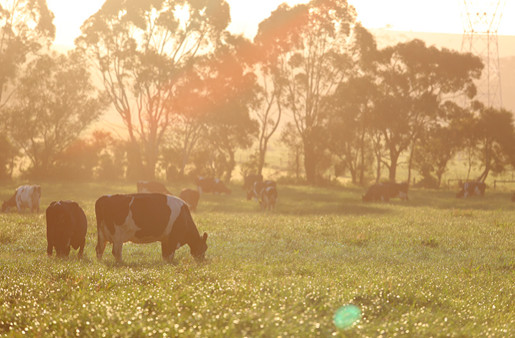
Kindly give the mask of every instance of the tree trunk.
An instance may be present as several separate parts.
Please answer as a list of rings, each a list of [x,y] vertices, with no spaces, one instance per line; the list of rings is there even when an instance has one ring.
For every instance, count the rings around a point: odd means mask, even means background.
[[[361,147],[360,152],[361,150],[360,159],[360,164],[359,171],[360,169],[359,178],[359,184],[362,185],[364,184],[365,161],[365,133],[366,132],[362,131],[361,138]]]
[[[377,161],[376,167],[377,165],[376,172],[376,183],[379,183],[381,176],[381,155],[378,151],[376,154],[376,163]]]
[[[411,174],[413,158],[416,141],[415,139],[412,143],[412,144],[409,157],[408,168],[408,175],[407,182],[409,186],[411,183]]]
[[[396,174],[397,164],[399,156],[399,154],[395,152],[391,152],[390,155],[390,159],[391,161],[389,169],[389,179],[391,182],[395,182],[396,178]]]
[[[268,141],[265,139],[264,141],[263,139],[263,144],[261,148],[260,146],[258,157],[258,163],[257,174],[262,175],[262,171],[265,163],[265,158],[267,150],[267,145]]]
[[[304,164],[306,176],[307,183],[313,185],[317,184],[316,169],[316,161],[317,159],[314,147],[310,142],[304,142]]]

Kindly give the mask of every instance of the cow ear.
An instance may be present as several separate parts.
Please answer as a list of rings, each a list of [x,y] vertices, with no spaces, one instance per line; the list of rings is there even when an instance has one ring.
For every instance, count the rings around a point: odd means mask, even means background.
[[[202,239],[205,243],[206,242],[208,235],[205,231],[202,237]]]

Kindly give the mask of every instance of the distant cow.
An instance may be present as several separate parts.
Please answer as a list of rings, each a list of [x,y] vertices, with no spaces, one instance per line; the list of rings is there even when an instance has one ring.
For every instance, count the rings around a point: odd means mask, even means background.
[[[75,250],[79,248],[78,257],[82,258],[84,249],[87,229],[87,219],[83,210],[76,202],[70,201],[53,201],[46,210],[47,236],[47,253],[50,257],[53,252],[53,248],[55,248],[57,257],[68,257],[71,245]]]
[[[262,182],[263,180],[263,176],[260,174],[250,174],[244,177],[243,189],[248,191],[249,190],[253,187],[255,181],[256,182]]]
[[[230,194],[231,192],[220,179],[216,178],[208,177],[207,178],[203,177],[198,177],[196,181],[197,187],[200,194],[205,193],[223,193]]]
[[[275,186],[268,186],[263,189],[262,189],[261,193],[260,204],[263,210],[271,210],[275,209],[275,206],[277,199],[278,194]]]
[[[466,198],[470,196],[484,196],[484,193],[486,188],[486,184],[483,182],[465,182],[462,186],[460,191],[456,194],[456,198]]]
[[[268,187],[272,187],[276,188],[276,182],[272,180],[266,180],[264,181],[256,181],[252,186],[247,192],[247,200],[255,199],[260,201],[262,190]]]
[[[8,211],[11,208],[16,207],[19,212],[26,208],[33,212],[39,212],[39,208],[41,193],[41,187],[38,185],[24,185],[17,188],[13,196],[2,204],[2,212]]]
[[[375,184],[369,187],[365,195],[362,196],[362,201],[366,202],[375,201],[384,201],[389,202],[390,198],[394,198],[398,197],[402,200],[408,200],[408,185],[406,182],[402,183],[388,182],[384,182]]]
[[[163,184],[158,182],[152,181],[138,181],[137,184],[137,189],[138,193],[155,193],[170,194],[170,193]]]
[[[176,250],[187,243],[190,248],[191,255],[197,259],[203,259],[207,248],[207,232],[201,237],[192,218],[188,207],[184,201],[174,196],[152,193],[148,194],[126,194],[101,196],[95,203],[98,239],[96,250],[97,258],[101,259],[107,242],[111,242],[113,246],[112,253],[117,261],[122,261],[122,244],[128,241],[136,243],[148,243],[157,241],[161,242],[163,260],[172,261]]]
[[[179,197],[188,204],[189,208],[193,211],[195,211],[197,207],[200,196],[199,192],[197,190],[189,189],[183,189],[180,194]]]

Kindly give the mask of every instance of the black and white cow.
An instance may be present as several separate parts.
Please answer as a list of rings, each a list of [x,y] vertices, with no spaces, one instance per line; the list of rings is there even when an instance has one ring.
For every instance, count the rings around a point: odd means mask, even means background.
[[[272,180],[266,180],[264,181],[255,181],[251,188],[247,191],[247,200],[255,199],[259,201],[261,199],[261,195],[264,188],[272,187],[276,188],[276,182]]]
[[[39,212],[39,208],[41,193],[41,187],[38,185],[24,185],[17,188],[13,196],[2,204],[2,212],[8,211],[11,208],[16,207],[19,212],[26,208],[33,212]]]
[[[179,197],[188,204],[189,208],[193,211],[195,211],[197,207],[200,196],[199,192],[197,190],[189,189],[183,189],[180,194]]]
[[[471,181],[473,182],[467,182],[463,183],[463,184],[460,191],[456,194],[456,198],[466,198],[472,196],[484,196],[486,185],[484,182],[477,182]]]
[[[205,193],[221,193],[230,194],[231,190],[225,186],[225,185],[221,180],[217,178],[207,177],[198,177],[196,181],[197,187],[198,190],[200,194]]]
[[[137,184],[137,192],[140,193],[154,193],[171,194],[162,183],[157,182],[153,181],[138,181]]]
[[[271,210],[275,209],[275,205],[277,200],[278,195],[277,190],[275,186],[267,186],[262,189],[260,199],[260,204],[263,210]]]
[[[375,201],[384,201],[388,202],[390,198],[394,198],[398,197],[402,200],[408,200],[408,186],[407,182],[402,183],[388,182],[384,182],[375,184],[369,187],[366,193],[362,197],[362,201],[366,202]]]
[[[203,259],[207,248],[207,232],[200,236],[196,226],[192,218],[188,207],[184,201],[174,196],[152,193],[146,194],[126,194],[101,196],[96,202],[95,207],[98,232],[98,240],[96,248],[97,258],[101,260],[107,241],[113,244],[112,252],[117,261],[122,261],[122,244],[128,241],[136,243],[148,243],[157,241],[161,242],[163,260],[172,261],[176,250],[186,244],[190,247],[191,255],[197,259]]]
[[[57,257],[68,257],[70,250],[70,246],[75,249],[79,249],[78,257],[82,258],[84,249],[87,230],[87,218],[82,208],[75,201],[53,201],[46,210],[47,236],[47,254],[51,256],[55,247]]]

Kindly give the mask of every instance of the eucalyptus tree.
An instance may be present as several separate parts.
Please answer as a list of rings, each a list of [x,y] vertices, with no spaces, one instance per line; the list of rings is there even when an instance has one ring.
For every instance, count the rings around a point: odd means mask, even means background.
[[[327,130],[327,136],[330,140],[329,150],[336,156],[350,174],[353,183],[365,184],[365,172],[371,167],[370,159],[372,154],[372,135],[374,131],[371,127],[372,110],[374,109],[374,98],[377,88],[372,78],[365,76],[361,77],[353,77],[339,85],[335,93],[329,99],[328,105],[329,119]]]
[[[27,61],[28,57],[33,56],[39,52],[44,47],[49,47],[55,36],[55,28],[53,24],[53,14],[49,10],[45,0],[0,0],[0,112],[13,94],[16,87],[15,80],[19,74],[20,68]]]
[[[108,102],[104,96],[96,96],[97,91],[93,85],[84,59],[79,54],[73,53],[63,55],[54,53],[36,58],[27,65],[24,75],[19,81],[19,87],[6,109],[7,115],[8,134],[16,148],[20,149],[30,164],[27,173],[33,177],[47,177],[54,166],[58,155],[78,138],[83,131],[100,116]]]
[[[477,104],[475,108],[477,109],[477,121],[474,131],[474,135],[477,141],[478,158],[482,166],[482,171],[477,180],[484,182],[490,172],[499,173],[503,172],[508,164],[515,164],[515,132],[513,120],[513,113],[503,108],[498,109],[491,107],[486,107],[481,104]]]
[[[330,140],[329,148],[332,153],[338,157],[341,165],[350,172],[353,183],[365,184],[365,172],[370,169],[374,143],[374,135],[375,131],[372,127],[372,112],[374,108],[374,100],[377,95],[378,89],[375,80],[375,66],[374,62],[377,57],[377,48],[374,36],[358,23],[353,29],[351,49],[353,73],[343,82],[339,84],[333,95],[329,96],[325,102],[328,111],[327,136]]]
[[[294,32],[300,25],[304,24],[305,8],[301,6],[294,8],[289,8],[286,4],[281,4],[274,13],[259,24],[258,31],[254,39],[254,53],[253,64],[259,79],[258,104],[253,110],[253,114],[258,124],[257,143],[257,150],[254,160],[256,173],[261,174],[266,161],[266,154],[272,137],[278,129],[282,117],[285,97],[286,75],[282,70],[287,62],[293,45],[298,42],[298,37]]]
[[[384,162],[389,170],[389,179],[395,181],[397,168],[400,155],[411,147],[409,158],[409,178],[415,145],[423,131],[437,123],[443,118],[441,106],[446,100],[453,99],[465,95],[469,98],[473,98],[476,92],[473,81],[480,77],[483,65],[479,58],[470,54],[463,54],[443,48],[439,49],[433,46],[427,47],[422,40],[413,40],[408,42],[385,48],[379,52],[378,66],[377,71],[379,87],[382,91],[378,97],[375,123],[377,129],[381,131],[385,147],[388,152],[388,159]]]
[[[332,94],[339,83],[343,81],[351,68],[351,58],[349,54],[350,36],[355,22],[356,12],[345,0],[313,0],[306,4],[298,5],[292,8],[282,5],[270,15],[269,21],[277,22],[273,41],[287,41],[289,49],[286,56],[286,61],[281,66],[281,73],[285,80],[283,107],[287,109],[302,140],[304,155],[304,163],[306,178],[309,184],[315,184],[322,173],[318,165],[326,154],[327,141],[324,136],[324,131],[326,119],[326,110],[323,102],[323,98]]]
[[[173,120],[173,112],[169,106],[169,102],[176,94],[176,82],[196,59],[200,55],[207,53],[212,50],[230,21],[229,6],[225,0],[153,0],[149,1],[131,0],[107,0],[101,8],[82,25],[82,34],[76,41],[77,46],[93,60],[101,74],[105,88],[116,110],[122,118],[134,151],[139,151],[139,155],[132,157],[141,158],[133,164],[142,164],[142,175],[149,177],[154,176],[160,148],[166,132]]]
[[[419,136],[420,140],[415,149],[413,159],[414,168],[422,174],[424,182],[431,184],[435,187],[439,187],[443,176],[447,170],[449,162],[455,157],[457,153],[463,150],[470,144],[475,144],[474,132],[476,121],[472,112],[468,109],[464,108],[454,102],[448,101],[441,106],[443,116],[442,120],[425,129]]]
[[[213,52],[199,57],[186,74],[181,77],[176,85],[177,93],[169,102],[171,108],[175,113],[179,123],[173,126],[169,136],[174,140],[173,144],[174,152],[180,154],[182,165],[179,169],[183,175],[185,167],[190,161],[191,156],[199,147],[208,148],[216,160],[214,165],[217,169],[216,176],[223,177],[228,181],[236,164],[235,153],[238,148],[248,148],[256,132],[255,122],[250,115],[250,110],[258,104],[258,88],[256,77],[250,65],[249,54],[252,50],[251,42],[241,36],[235,36],[225,32]]]

